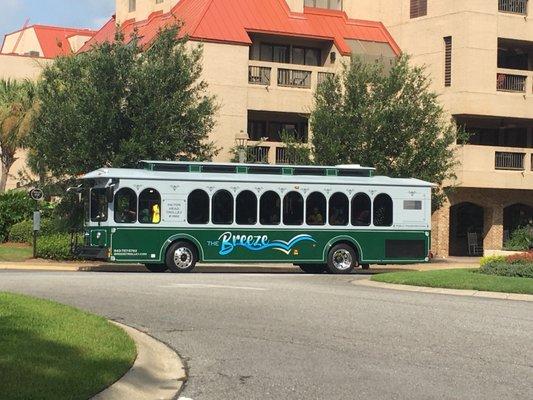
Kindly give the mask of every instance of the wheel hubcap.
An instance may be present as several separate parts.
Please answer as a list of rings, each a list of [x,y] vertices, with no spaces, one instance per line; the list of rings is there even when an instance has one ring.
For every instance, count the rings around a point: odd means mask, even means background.
[[[338,249],[333,255],[333,263],[336,269],[337,269],[342,271],[347,270],[352,266],[353,260],[352,256],[348,250],[342,249]]]
[[[190,267],[192,263],[193,259],[193,257],[192,253],[188,248],[184,247],[180,248],[178,248],[174,253],[174,262],[177,268],[182,269],[186,269]]]

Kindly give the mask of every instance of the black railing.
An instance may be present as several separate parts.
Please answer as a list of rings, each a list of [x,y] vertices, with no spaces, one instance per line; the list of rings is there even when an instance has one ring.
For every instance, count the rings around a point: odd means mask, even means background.
[[[526,88],[527,76],[521,75],[517,75],[502,73],[497,73],[497,90],[500,91],[512,92],[521,93],[526,93]]]
[[[495,152],[495,168],[501,170],[524,170],[524,165],[525,153],[500,152]]]
[[[512,13],[516,14],[527,15],[528,7],[528,0],[499,0],[498,6],[499,11],[502,12]]]
[[[266,85],[270,85],[271,79],[271,67],[253,66],[249,66],[249,77],[248,82],[251,84]]]
[[[287,69],[283,69],[279,68],[278,71],[278,85],[283,86],[299,88],[311,88],[311,80],[312,72],[310,71],[297,70]]]

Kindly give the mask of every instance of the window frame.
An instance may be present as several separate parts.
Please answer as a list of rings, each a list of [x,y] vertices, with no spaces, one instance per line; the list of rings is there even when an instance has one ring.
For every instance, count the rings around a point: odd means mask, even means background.
[[[147,187],[140,191],[138,195],[137,196],[137,222],[143,225],[157,225],[161,224],[162,218],[162,198],[161,194],[158,190],[153,187]],[[159,199],[159,220],[157,223],[151,222],[143,222],[140,220],[141,216],[141,209],[140,205],[141,201],[141,197],[144,192],[149,191],[149,190],[153,190],[158,195]],[[151,212],[150,208],[148,212]],[[153,214],[152,216],[152,221],[153,219]]]
[[[194,189],[188,194],[187,199],[187,216],[186,220],[188,225],[198,226],[201,225],[207,225],[210,223],[211,211],[211,199],[209,195],[205,190],[201,189]],[[198,223],[194,222],[190,222],[189,215],[189,205],[193,203],[190,202],[190,198],[195,192],[200,192],[206,196],[207,198],[207,213],[206,217],[205,222],[200,222]]]
[[[211,224],[224,226],[233,225],[235,222],[235,198],[232,193],[228,190],[224,189],[219,189],[212,195],[210,205],[211,206],[210,219]],[[231,208],[230,206],[231,214],[231,222],[227,223],[228,222],[215,222],[215,205],[214,203],[217,195],[221,194],[224,193],[228,193],[231,199]]]
[[[138,196],[135,190],[129,187],[124,187],[120,188],[115,194],[113,200],[113,219],[116,224],[133,224],[137,223],[138,219]],[[135,203],[135,215],[134,220],[130,222],[126,222],[118,221],[117,218],[117,200],[118,196],[124,191],[130,191],[134,194],[135,198],[134,205]]]

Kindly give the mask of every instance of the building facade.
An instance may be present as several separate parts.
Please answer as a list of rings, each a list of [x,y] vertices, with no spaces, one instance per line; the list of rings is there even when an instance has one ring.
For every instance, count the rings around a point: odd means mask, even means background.
[[[466,2],[445,0],[343,0],[347,14],[358,12],[360,16],[382,20],[405,53],[411,54],[413,63],[426,66],[433,80],[433,89],[440,94],[441,101],[447,112],[471,134],[470,140],[457,148],[458,164],[456,181],[446,183],[450,187],[447,204],[434,215],[433,247],[438,255],[473,255],[474,241],[486,249],[500,249],[515,229],[533,220],[533,27],[531,2],[527,0],[475,0]]]

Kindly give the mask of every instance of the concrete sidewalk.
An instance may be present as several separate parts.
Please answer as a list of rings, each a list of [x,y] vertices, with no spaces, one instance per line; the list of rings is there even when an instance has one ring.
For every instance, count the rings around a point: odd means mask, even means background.
[[[23,262],[0,262],[0,270],[31,270],[54,271],[68,271],[75,272],[79,271],[108,272],[130,272],[145,273],[149,271],[141,264],[119,264],[95,262],[64,262],[35,259],[31,259]],[[368,271],[356,270],[356,272],[366,274],[395,271],[410,270],[428,271],[432,270],[462,268],[475,268],[479,267],[479,258],[450,258],[448,259],[436,259],[430,263],[424,264],[373,266]],[[300,273],[301,270],[291,264],[199,264],[195,272],[202,273]]]

